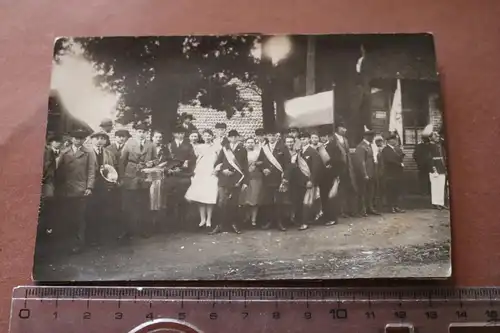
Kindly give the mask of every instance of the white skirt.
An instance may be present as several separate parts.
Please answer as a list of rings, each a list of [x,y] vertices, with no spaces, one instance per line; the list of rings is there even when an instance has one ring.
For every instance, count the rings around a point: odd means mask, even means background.
[[[214,175],[195,175],[192,179],[191,185],[187,191],[185,196],[186,200],[206,204],[217,204],[218,186],[218,178]]]
[[[445,195],[446,177],[444,174],[432,173],[430,174],[429,174],[431,185],[431,200],[433,205],[444,206],[445,204]]]

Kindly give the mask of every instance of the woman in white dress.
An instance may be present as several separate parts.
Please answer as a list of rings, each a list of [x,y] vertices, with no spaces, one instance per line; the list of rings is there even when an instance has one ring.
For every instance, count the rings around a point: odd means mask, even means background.
[[[193,177],[192,180],[191,185],[186,193],[185,198],[189,201],[197,203],[199,207],[200,219],[199,227],[211,227],[211,224],[213,209],[217,201],[218,185],[218,179],[214,172],[214,166],[219,150],[217,146],[213,142],[214,135],[212,131],[208,129],[203,131],[203,138],[205,143],[197,146],[198,155]]]

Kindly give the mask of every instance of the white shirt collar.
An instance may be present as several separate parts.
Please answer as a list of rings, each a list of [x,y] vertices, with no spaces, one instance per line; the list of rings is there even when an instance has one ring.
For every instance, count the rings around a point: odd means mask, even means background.
[[[344,137],[340,135],[337,133],[335,133],[336,137],[342,142],[344,141]]]
[[[302,152],[306,152],[304,151],[311,145],[308,144],[302,147]]]

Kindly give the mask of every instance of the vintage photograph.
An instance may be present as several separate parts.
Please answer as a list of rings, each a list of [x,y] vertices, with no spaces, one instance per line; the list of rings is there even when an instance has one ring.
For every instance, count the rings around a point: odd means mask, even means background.
[[[405,278],[445,278],[451,276],[449,186],[443,102],[432,34],[270,35],[244,34],[215,36],[66,37],[55,40],[42,173],[41,194],[33,276],[37,281],[222,280]]]

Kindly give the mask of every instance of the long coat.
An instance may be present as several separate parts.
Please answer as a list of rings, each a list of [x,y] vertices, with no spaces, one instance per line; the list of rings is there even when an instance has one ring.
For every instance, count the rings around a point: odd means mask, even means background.
[[[220,171],[218,173],[218,186],[221,187],[231,188],[235,187],[242,176],[231,164],[227,159],[223,150],[221,150],[218,155],[217,159],[214,165],[216,167],[220,164],[222,164]],[[238,163],[239,167],[243,173],[243,179],[240,184],[248,184],[249,179],[248,170],[248,161],[247,150],[241,145],[243,144],[238,144],[234,150],[233,153]],[[224,175],[223,172],[224,170],[228,170],[233,172],[233,174],[229,176]],[[226,149],[230,149],[228,145]]]
[[[388,145],[384,147],[381,153],[383,166],[384,166],[384,177],[387,179],[392,179],[401,177],[404,169],[403,162],[404,154],[400,147],[395,147],[393,148]]]
[[[145,189],[149,187],[149,185],[141,174],[141,169],[145,167],[145,163],[151,160],[152,152],[154,145],[150,142],[146,141],[141,151],[140,142],[135,140],[129,139],[125,145],[120,156],[119,169],[118,171],[122,187],[129,190]]]
[[[290,163],[291,157],[289,152],[287,148],[281,144],[277,143],[273,151],[272,149],[272,154],[281,166],[283,171],[283,173],[269,160],[263,150],[261,149],[258,161],[262,162],[260,169],[263,170],[267,169],[270,170],[270,174],[264,177],[264,187],[277,187],[281,184],[283,180],[289,181],[290,177]],[[270,148],[269,144],[264,145]]]
[[[100,170],[101,166],[106,165],[106,164],[114,167],[118,164],[115,159],[115,155],[107,148],[103,148],[103,152],[102,161],[100,161],[97,153],[93,148],[91,151],[94,156],[96,172],[95,188],[100,189],[112,187],[112,184],[107,182],[102,175]]]
[[[55,174],[56,178],[56,191],[58,195],[69,197],[78,197],[83,196],[86,190],[94,188],[96,173],[96,168],[95,155],[87,148],[82,146],[80,149],[75,152],[72,147],[70,147],[62,152],[59,161],[58,167]]]
[[[356,184],[354,174],[354,170],[350,154],[349,142],[344,136],[344,143],[341,143],[335,134],[332,141],[334,144],[331,149],[330,158],[331,156],[331,164],[334,175],[334,177],[341,177],[341,183],[349,183],[354,190],[356,190]]]
[[[358,178],[364,179],[365,177],[372,178],[375,176],[375,164],[374,160],[373,151],[370,144],[364,140],[359,143],[356,149],[354,161],[355,171]]]
[[[301,187],[305,187],[308,181],[312,182],[314,186],[318,186],[321,182],[322,178],[325,168],[325,166],[318,152],[313,148],[309,146],[304,152],[299,153],[306,162],[309,167],[311,173],[310,177],[306,177],[297,165],[295,166],[296,184]]]
[[[51,147],[46,146],[44,152],[44,159],[42,179],[42,197],[53,197],[55,193],[55,175],[59,158]]]

